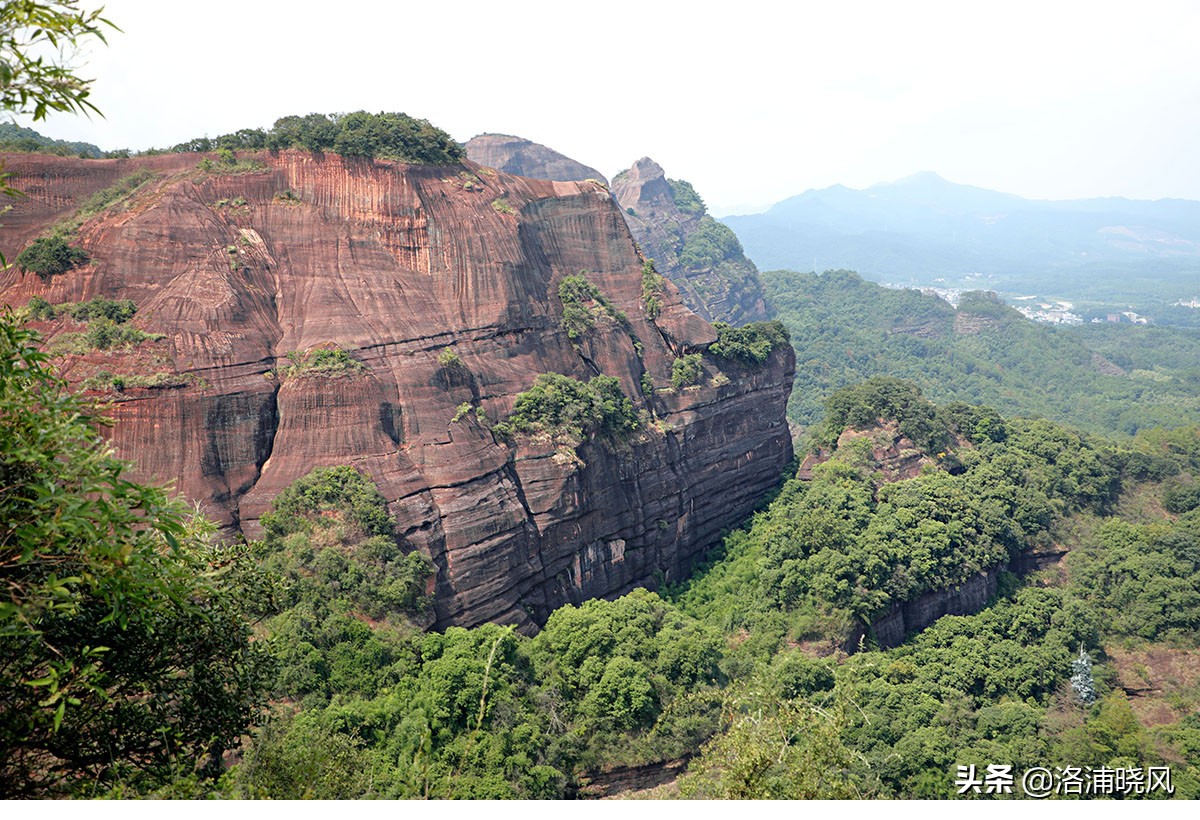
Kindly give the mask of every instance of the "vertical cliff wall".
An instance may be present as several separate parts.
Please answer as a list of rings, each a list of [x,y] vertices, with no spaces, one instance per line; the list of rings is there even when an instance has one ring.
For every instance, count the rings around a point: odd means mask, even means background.
[[[565,602],[620,593],[634,586],[678,577],[774,484],[793,454],[783,414],[794,368],[791,349],[778,349],[764,366],[742,366],[706,357],[698,385],[671,388],[672,362],[681,355],[703,351],[714,338],[712,327],[684,308],[668,283],[656,316],[643,304],[642,261],[611,195],[598,183],[534,181],[474,165],[422,167],[287,152],[202,171],[194,154],[131,160],[79,160],[18,154],[5,158],[15,186],[31,193],[5,220],[0,249],[12,260],[27,242],[76,210],[89,196],[145,166],[157,175],[134,193],[81,223],[73,236],[92,261],[48,280],[12,268],[0,275],[0,302],[20,307],[35,295],[57,304],[105,297],[136,302],[134,326],[160,336],[126,349],[92,350],[78,340],[84,328],[66,317],[38,323],[68,378],[113,400],[113,444],[143,478],[170,482],[224,524],[255,536],[258,520],[279,490],[317,466],[351,464],[374,477],[400,524],[400,536],[435,562],[438,624],[473,624],[492,619],[531,625]],[[590,437],[566,455],[559,444],[525,436],[507,442],[491,430],[540,374],[553,372],[585,380],[599,374],[615,377],[640,414],[638,429],[616,441]],[[624,321],[594,311],[593,328],[573,339],[564,330],[558,283],[582,273]],[[350,367],[307,368],[303,356],[320,347],[347,351]]]

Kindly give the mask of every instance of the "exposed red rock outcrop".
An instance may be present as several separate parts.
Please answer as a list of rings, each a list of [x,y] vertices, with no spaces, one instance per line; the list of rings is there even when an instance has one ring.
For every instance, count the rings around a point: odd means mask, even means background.
[[[613,178],[612,189],[633,234],[646,256],[653,258],[657,270],[669,278],[680,290],[685,304],[706,319],[741,324],[773,318],[773,313],[765,299],[765,292],[756,267],[745,256],[734,232],[708,215],[702,202],[686,183],[670,182],[659,165],[647,156]],[[672,190],[673,183],[692,194],[681,208]]]
[[[669,388],[674,357],[712,342],[713,328],[686,309],[669,285],[658,318],[650,318],[641,302],[641,259],[610,193],[597,183],[536,181],[476,166],[420,167],[286,152],[258,157],[261,167],[223,173],[198,170],[195,155],[91,161],[31,155],[6,157],[13,184],[32,195],[5,218],[0,248],[12,260],[27,241],[76,209],[85,198],[141,166],[163,174],[129,199],[82,224],[76,235],[93,262],[46,281],[11,268],[0,276],[0,302],[19,306],[36,294],[58,304],[101,296],[135,301],[135,326],[164,336],[125,353],[97,352],[66,357],[63,370],[75,384],[100,369],[131,376],[163,375],[160,388],[128,387],[114,395],[112,442],[142,478],[169,481],[225,524],[255,535],[259,518],[279,490],[318,465],[351,464],[374,476],[410,545],[428,554],[437,566],[437,622],[443,625],[499,620],[531,625],[565,602],[622,593],[635,586],[680,577],[723,530],[743,519],[792,457],[784,410],[794,368],[791,349],[777,350],[763,367],[744,368],[707,361],[705,383],[676,393]],[[498,441],[487,424],[510,413],[516,396],[547,371],[587,379],[601,372],[614,377],[644,416],[639,430],[617,445],[590,439],[566,459],[553,443]],[[601,321],[575,345],[560,325],[559,280],[582,271],[628,322]],[[287,354],[323,346],[343,348],[364,367],[329,376],[290,372]],[[51,337],[76,328],[61,318],[40,326]],[[463,403],[483,408],[487,419],[457,412]]]
[[[680,290],[684,304],[707,320],[740,324],[772,318],[773,312],[766,302],[764,289],[754,264],[745,257],[733,231],[709,218],[698,197],[690,211],[678,207],[662,167],[645,157],[613,179],[612,190],[633,235],[647,257],[654,258],[657,271],[670,279]],[[466,155],[474,162],[506,172],[537,179],[565,181],[604,180],[600,173],[545,146],[517,137],[502,135],[480,135],[467,142]]]
[[[843,450],[856,446],[855,442],[863,441],[863,457],[870,470],[883,482],[892,482],[917,477],[926,467],[937,466],[937,459],[921,450],[909,438],[900,435],[897,422],[881,419],[878,425],[865,431],[847,427],[838,437],[834,450]],[[811,479],[814,466],[829,461],[833,453],[827,449],[815,454],[809,453],[802,461],[797,474],[803,480]],[[956,439],[955,447],[970,447],[969,443],[962,439]]]
[[[592,179],[607,183],[607,179],[597,170],[574,160],[546,146],[515,136],[495,134],[483,134],[473,138],[465,144],[466,155],[473,162],[511,174],[537,179],[564,181],[583,181]]]

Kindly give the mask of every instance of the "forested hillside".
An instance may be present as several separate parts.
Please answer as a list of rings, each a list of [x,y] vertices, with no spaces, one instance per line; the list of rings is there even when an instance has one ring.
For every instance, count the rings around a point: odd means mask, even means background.
[[[1045,421],[1009,418],[981,406],[932,404],[910,383],[881,377],[831,395],[813,441],[820,454],[746,528],[730,534],[710,564],[677,588],[561,607],[532,638],[500,624],[430,633],[430,563],[404,547],[376,485],[352,466],[317,469],[280,493],[263,519],[264,538],[243,547],[214,547],[198,522],[185,527],[160,495],[125,483],[93,434],[72,420],[43,434],[71,450],[48,453],[99,492],[89,507],[23,490],[0,493],[7,518],[46,549],[4,569],[6,581],[31,594],[4,612],[8,688],[49,691],[5,706],[0,784],[5,795],[311,798],[550,798],[606,794],[623,778],[659,797],[956,797],[969,767],[1010,766],[1013,796],[1030,796],[1023,774],[1032,767],[1137,773],[1163,797],[1167,769],[1175,797],[1200,797],[1200,490],[1200,427],[1147,432],[1119,445]],[[26,386],[23,436],[35,434],[47,406],[75,408],[29,345],[36,337],[9,328],[6,339],[26,367],[0,373]],[[5,471],[17,477],[42,469],[33,444],[6,452]],[[948,616],[895,631],[896,613],[939,603]],[[55,576],[54,567],[80,566],[93,580]],[[77,540],[98,526],[111,528],[113,539]],[[982,580],[987,593],[974,601],[960,594]]]
[[[769,297],[789,331],[797,354],[796,384],[789,403],[789,417],[806,428],[820,420],[824,398],[832,391],[876,375],[890,375],[912,380],[933,400],[989,404],[1007,414],[1038,415],[1098,433],[1126,436],[1158,425],[1170,427],[1194,423],[1200,413],[1200,330],[1105,324],[1061,327],[1034,323],[986,293],[964,293],[957,309],[938,297],[917,291],[883,288],[845,270],[820,274],[775,271],[763,274]]]
[[[1128,308],[1167,321],[1197,326],[1200,311],[1172,306],[1181,300],[1194,299],[1200,260],[1200,201],[1177,199],[1146,201],[1113,197],[1084,200],[1034,200],[948,181],[932,173],[921,173],[858,191],[838,185],[785,199],[761,214],[725,217],[724,221],[737,232],[749,256],[766,269],[819,270],[841,268],[855,269],[872,281],[930,287],[985,288],[1011,294],[1070,300],[1086,318]]]

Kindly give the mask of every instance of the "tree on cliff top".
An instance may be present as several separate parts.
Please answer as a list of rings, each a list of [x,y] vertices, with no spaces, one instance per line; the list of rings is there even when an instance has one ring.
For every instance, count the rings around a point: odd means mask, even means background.
[[[347,157],[381,158],[416,164],[439,165],[458,163],[465,156],[464,149],[444,131],[425,120],[394,112],[371,113],[358,111],[354,113],[329,115],[314,113],[303,116],[292,115],[279,118],[268,132],[247,129],[214,138],[201,137],[176,145],[171,150],[178,152],[219,150],[255,150],[266,148],[272,151],[294,148],[317,153],[331,152]]]

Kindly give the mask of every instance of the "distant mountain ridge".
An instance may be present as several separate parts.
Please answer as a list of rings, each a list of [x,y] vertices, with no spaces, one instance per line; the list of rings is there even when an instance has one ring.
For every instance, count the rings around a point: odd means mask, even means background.
[[[20,126],[13,122],[0,122],[0,150],[10,150],[51,153],[67,156],[79,156],[95,158],[104,156],[105,152],[96,145],[85,142],[60,140],[45,136],[33,129]]]
[[[1139,201],[1117,198],[1059,201],[1033,200],[948,181],[928,172],[858,191],[841,186],[809,191],[778,203],[762,214],[725,217],[722,221],[737,232],[748,254],[763,267],[799,270],[849,268],[877,280],[931,284],[937,278],[951,283],[975,273],[988,278],[988,287],[1011,291],[1048,290],[1085,299],[1091,285],[1107,286],[1113,276],[1184,273],[1200,270],[1200,202],[1181,200]]]

